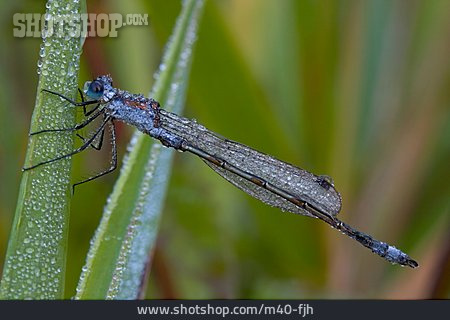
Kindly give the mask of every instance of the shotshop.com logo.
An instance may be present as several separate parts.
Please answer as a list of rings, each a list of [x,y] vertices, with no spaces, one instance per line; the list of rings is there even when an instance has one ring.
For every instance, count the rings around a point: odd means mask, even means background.
[[[70,14],[54,16],[50,14],[28,13],[15,13],[13,16],[13,36],[22,38],[25,37],[65,37],[114,37],[118,36],[118,29],[125,26],[137,26],[148,25],[148,14],[129,14],[123,15],[118,13],[104,14],[106,13],[96,14]]]

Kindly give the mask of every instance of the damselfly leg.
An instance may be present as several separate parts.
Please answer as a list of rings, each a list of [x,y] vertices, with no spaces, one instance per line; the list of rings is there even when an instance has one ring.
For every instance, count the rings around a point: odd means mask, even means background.
[[[44,133],[53,132],[75,131],[76,131],[85,127],[93,121],[100,115],[103,113],[101,109],[91,116],[84,121],[80,123],[75,125],[74,127],[57,129],[45,129],[34,132],[32,132],[28,135],[32,136]]]
[[[97,145],[94,143],[91,144],[91,147],[96,150],[101,150],[104,138],[104,135],[105,129],[103,129],[100,135],[99,141],[98,141]],[[85,117],[87,117],[97,110],[99,108],[100,104],[99,102],[94,108],[88,111],[86,109],[86,105],[83,105],[83,112]],[[78,92],[83,103],[84,102],[85,102],[84,94],[80,88],[78,88]],[[76,136],[85,142],[87,139],[78,133],[76,133]]]
[[[88,111],[87,112],[86,105],[86,104],[83,105],[83,112],[85,117],[87,117],[97,110],[99,108],[100,104],[99,102],[94,108]],[[82,103],[85,103],[85,101],[86,101],[83,93],[81,89],[79,88],[78,87],[78,92],[82,101]]]
[[[85,150],[97,137],[104,128],[105,126],[111,119],[110,117],[105,118],[100,126],[89,139],[87,139],[83,145],[75,150],[71,152],[54,158],[49,160],[43,161],[29,167],[23,168],[23,171],[25,171],[33,169],[37,167],[70,157]],[[59,130],[51,130],[54,131],[67,131],[67,129],[61,129]]]
[[[73,193],[75,188],[75,187],[79,185],[96,179],[114,171],[117,167],[117,152],[116,139],[115,128],[114,119],[111,118],[108,123],[109,130],[110,130],[112,148],[111,163],[111,167],[106,170],[100,172],[93,176],[73,184]],[[103,128],[99,144],[99,149],[97,150],[100,150],[102,145],[103,139],[104,130]]]
[[[73,191],[76,186],[103,176],[113,171],[117,168],[117,156],[116,141],[115,126],[112,118],[105,114],[102,109],[98,110],[101,104],[97,101],[85,101],[82,91],[78,89],[82,102],[76,102],[56,92],[44,89],[44,91],[62,98],[74,106],[83,106],[83,114],[88,118],[71,128],[51,129],[45,129],[30,133],[30,136],[46,133],[55,132],[59,132],[76,131],[85,127],[91,123],[101,115],[103,115],[103,119],[101,124],[90,138],[86,138],[78,133],[75,134],[84,142],[80,147],[69,153],[44,161],[38,163],[29,167],[23,168],[23,171],[31,170],[37,167],[67,158],[83,151],[89,147],[91,147],[96,150],[101,150],[103,144],[105,128],[108,126],[111,137],[112,150],[111,167],[93,176],[76,183],[73,186]],[[94,104],[98,104],[94,108],[88,111],[86,110],[86,106]],[[95,143],[97,139],[97,144]]]

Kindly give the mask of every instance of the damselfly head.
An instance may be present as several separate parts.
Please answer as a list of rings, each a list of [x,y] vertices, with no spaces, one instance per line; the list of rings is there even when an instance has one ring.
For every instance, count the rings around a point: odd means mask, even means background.
[[[100,99],[103,94],[104,89],[103,84],[101,81],[95,80],[91,82],[90,82],[89,86],[88,86],[86,94],[87,94],[89,98],[96,99]]]
[[[112,79],[108,74],[103,76],[98,76],[95,80],[91,81],[87,81],[84,86],[84,92],[90,99],[95,100],[101,100],[105,101],[105,102],[109,100],[114,96],[115,92],[112,86]]]

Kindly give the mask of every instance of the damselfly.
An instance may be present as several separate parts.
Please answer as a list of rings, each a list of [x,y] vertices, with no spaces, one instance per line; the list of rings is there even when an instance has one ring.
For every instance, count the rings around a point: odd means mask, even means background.
[[[86,102],[81,91],[82,102],[76,102],[59,93],[48,90],[43,90],[58,96],[76,106],[83,106],[86,117],[85,121],[71,128],[59,129],[47,129],[31,133],[33,135],[49,132],[76,131],[85,127],[97,118],[102,116],[102,122],[90,138],[83,138],[82,146],[71,152],[49,160],[44,161],[24,169],[28,170],[69,157],[86,149],[98,139],[100,148],[106,126],[110,127],[113,150],[113,158],[112,165],[109,169],[76,184],[73,186],[95,179],[112,171],[117,167],[114,121],[120,120],[157,139],[165,146],[197,155],[216,172],[237,187],[265,203],[283,210],[319,219],[352,238],[390,262],[414,268],[418,266],[417,262],[398,249],[359,231],[336,218],[341,209],[341,197],[334,187],[332,180],[325,176],[318,176],[299,168],[252,149],[242,144],[221,137],[194,121],[163,110],[157,101],[124,91],[113,87],[111,77],[106,75],[85,83],[84,92],[90,100]],[[94,105],[93,109],[86,113],[85,105]]]

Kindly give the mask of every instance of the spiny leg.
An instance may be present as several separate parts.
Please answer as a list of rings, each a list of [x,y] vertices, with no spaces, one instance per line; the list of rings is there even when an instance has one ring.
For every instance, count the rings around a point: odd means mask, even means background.
[[[98,143],[96,146],[94,142],[90,144],[91,147],[96,150],[101,150],[103,144],[105,128],[104,127],[100,134],[100,137],[98,141]],[[76,132],[76,136],[80,138],[84,142],[86,142],[87,139],[79,134],[77,133]],[[105,113],[103,116],[103,119],[107,118],[106,117]]]
[[[100,104],[99,102],[94,108],[89,111],[86,110],[86,105],[83,105],[83,112],[86,117],[88,117],[90,115],[99,108]],[[78,87],[78,91],[80,95],[83,104],[85,102],[85,98],[83,93],[81,89],[79,88]]]
[[[101,133],[100,140],[97,146],[93,143],[90,146],[96,150],[100,150],[103,142],[104,134],[104,130],[106,129],[103,129]],[[88,112],[87,113],[86,107],[87,106],[83,105],[83,112],[86,117],[93,113],[96,109],[97,110],[100,104],[97,104],[93,109]],[[79,87],[78,89],[78,92],[83,103],[84,101],[85,103],[85,99],[82,91]],[[84,143],[86,140],[87,139],[77,133],[76,134],[77,138],[78,136]]]
[[[73,127],[69,128],[57,129],[46,129],[30,133],[30,136],[48,132],[56,132],[71,131],[75,131],[85,127],[86,126],[94,120],[101,114],[103,113],[103,109],[98,111],[90,117],[81,123],[78,124]]]
[[[92,145],[90,146],[96,150],[100,150],[102,146],[104,135],[104,133],[105,129],[103,129],[101,133],[100,140],[97,146],[96,147],[94,143],[90,144]],[[97,110],[100,105],[99,103],[98,105],[94,107],[94,108],[87,112],[86,107],[87,106],[83,105],[83,110],[84,116],[88,117],[91,114],[96,110]],[[83,93],[81,89],[79,88],[78,87],[78,92],[83,103],[84,101],[85,103],[85,98]],[[77,133],[76,132],[76,136],[83,140],[85,143],[86,139],[84,137]]]
[[[103,130],[107,122],[112,119],[110,117],[106,117],[91,138],[88,139],[82,146],[75,150],[67,154],[45,161],[39,163],[26,168],[21,169],[24,171],[30,170],[42,165],[51,163],[60,160],[64,159],[81,152],[87,148],[95,139],[99,133]]]
[[[73,186],[73,194],[75,190],[75,187],[79,185],[93,180],[112,172],[113,171],[117,168],[117,152],[116,141],[115,128],[114,121],[112,118],[109,123],[108,123],[111,135],[112,151],[112,155],[111,164],[110,168],[97,174],[96,175],[89,178],[76,183]]]
[[[78,89],[78,93],[80,94],[80,96],[83,104],[85,101],[84,96],[82,91],[79,87]],[[83,112],[86,117],[87,110],[86,112],[86,107],[87,106],[83,105]]]
[[[63,98],[66,102],[64,105],[64,107],[70,104],[77,106],[83,106],[83,112],[86,117],[93,113],[96,109],[97,110],[100,105],[100,102],[96,101],[94,103],[98,103],[94,108],[87,112],[86,105],[91,104],[95,104],[90,102],[88,103],[87,104],[83,93],[81,89],[79,88],[78,87],[78,92],[82,101],[81,103],[74,102],[74,101],[58,93],[45,89],[41,90]]]
[[[97,145],[96,146],[93,141],[90,146],[94,149],[99,151],[100,150],[101,150],[104,138],[104,133],[105,129],[103,129],[100,134],[100,137]],[[76,136],[80,138],[83,142],[86,142],[86,138],[77,133],[76,132]]]
[[[42,91],[47,92],[62,98],[67,101],[71,104],[77,106],[83,106],[83,112],[86,117],[90,116],[91,114],[99,108],[100,104],[97,100],[91,101],[86,102],[83,93],[79,87],[78,91],[80,95],[82,102],[78,103],[61,94],[47,89],[43,89]],[[96,118],[102,112],[97,112],[91,117],[87,119],[83,122],[71,128],[57,129],[46,129],[35,132],[29,133],[30,136],[39,134],[47,132],[55,132],[70,131],[74,131],[82,128],[86,126]],[[92,110],[88,111],[86,109],[86,105],[94,104],[97,103],[97,105]],[[85,139],[78,134],[77,135],[85,141]]]
[[[99,101],[97,100],[86,101],[80,102],[73,101],[73,100],[57,92],[52,91],[47,89],[43,89],[41,90],[50,93],[59,97],[67,101],[73,105],[76,106],[84,106],[99,103]]]

